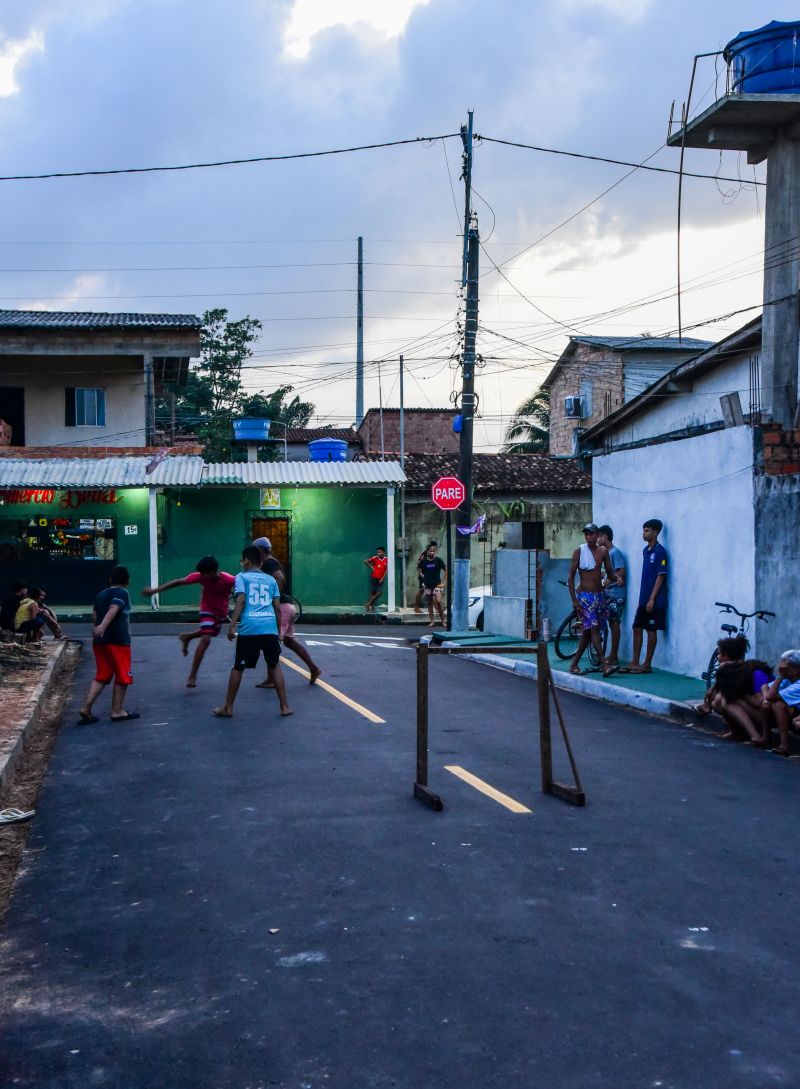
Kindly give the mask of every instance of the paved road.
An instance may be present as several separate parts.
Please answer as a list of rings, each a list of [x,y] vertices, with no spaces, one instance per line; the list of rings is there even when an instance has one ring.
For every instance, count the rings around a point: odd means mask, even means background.
[[[386,722],[378,723],[289,673],[293,718],[279,719],[274,695],[244,683],[234,721],[221,722],[207,714],[223,692],[230,654],[228,643],[213,645],[196,690],[187,692],[176,642],[159,626],[155,635],[136,634],[137,680],[130,704],[144,712],[138,724],[64,728],[59,739],[4,932],[0,1086],[45,1089],[322,1089],[465,1089],[737,1089],[800,1085],[796,839],[800,768],[786,761],[577,697],[562,697],[590,803],[580,811],[536,792],[535,685],[521,678],[459,660],[432,660],[431,785],[442,793],[447,809],[436,815],[410,797],[414,766],[413,655],[397,630],[331,629],[309,636],[328,682]],[[516,813],[444,769],[460,766],[530,810]],[[85,660],[77,686],[81,692],[91,672]]]

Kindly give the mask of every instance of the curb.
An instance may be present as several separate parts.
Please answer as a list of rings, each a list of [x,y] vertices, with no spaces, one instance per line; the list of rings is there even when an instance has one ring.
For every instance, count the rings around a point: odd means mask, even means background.
[[[16,765],[22,754],[28,734],[40,721],[46,701],[57,683],[69,660],[69,651],[80,653],[81,643],[75,640],[65,639],[60,641],[31,694],[31,709],[27,719],[21,725],[16,735],[0,744],[0,789],[5,790],[10,782]]]
[[[683,724],[693,721],[694,713],[689,704],[630,689],[621,688],[584,676],[577,676],[552,670],[552,677],[557,688],[604,702],[626,707]],[[536,664],[532,662],[515,660],[492,655],[464,654],[463,658],[535,680],[538,672]]]

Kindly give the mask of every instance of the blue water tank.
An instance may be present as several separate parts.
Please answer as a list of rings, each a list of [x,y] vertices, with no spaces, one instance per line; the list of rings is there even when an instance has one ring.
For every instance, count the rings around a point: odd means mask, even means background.
[[[723,55],[731,70],[732,79],[731,90],[736,93],[781,94],[800,94],[800,21],[787,22],[773,21],[760,29],[741,33],[726,46]]]
[[[264,418],[255,418],[246,417],[233,420],[234,440],[239,441],[258,442],[268,439],[271,420]]]
[[[322,438],[308,442],[309,458],[311,462],[346,462],[348,442],[341,440]]]

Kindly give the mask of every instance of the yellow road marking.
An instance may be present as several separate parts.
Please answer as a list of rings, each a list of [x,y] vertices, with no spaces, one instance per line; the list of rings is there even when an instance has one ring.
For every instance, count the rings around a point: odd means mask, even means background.
[[[374,723],[385,723],[385,720],[350,698],[323,680],[319,679],[315,683],[315,687],[323,689],[340,701]],[[281,664],[299,673],[310,680],[310,672],[281,656]]]
[[[515,813],[528,813],[532,811],[509,796],[499,791],[484,781],[459,766],[444,766],[446,770],[470,785],[480,792],[491,798]]]

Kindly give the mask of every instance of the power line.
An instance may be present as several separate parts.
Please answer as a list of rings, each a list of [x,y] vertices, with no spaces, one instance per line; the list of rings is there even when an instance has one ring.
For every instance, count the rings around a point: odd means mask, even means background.
[[[174,172],[223,167],[226,166],[307,159],[346,154],[361,151],[422,143],[429,144],[442,140],[459,137],[458,132],[430,137],[419,137],[319,151],[267,156],[262,156],[171,165],[115,168],[73,171],[58,171],[36,174],[0,175],[0,182],[36,180],[165,172]]]
[[[484,136],[476,135],[475,139],[482,142],[492,143],[578,159],[632,167],[637,170],[642,170],[677,175],[681,173],[678,169],[644,165],[618,159],[551,148]],[[683,176],[718,181],[742,182],[742,178],[734,178],[683,171]],[[750,185],[766,186],[766,182],[755,181],[744,183]]]

